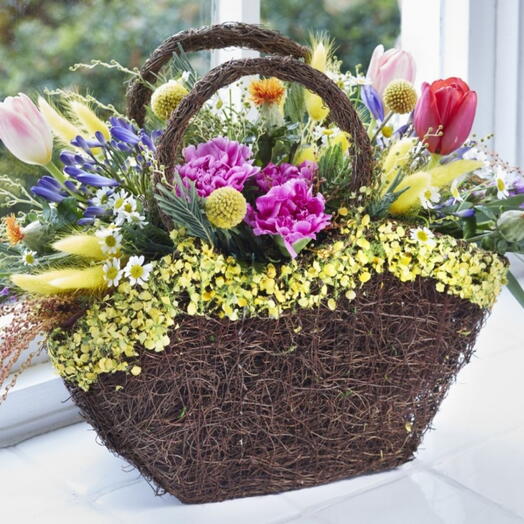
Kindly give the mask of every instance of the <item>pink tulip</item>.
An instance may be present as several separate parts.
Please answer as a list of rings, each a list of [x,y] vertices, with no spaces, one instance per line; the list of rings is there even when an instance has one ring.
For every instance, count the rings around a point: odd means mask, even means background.
[[[381,97],[388,84],[393,80],[402,79],[414,84],[416,73],[416,67],[414,59],[409,52],[393,48],[384,52],[384,45],[378,45],[373,52],[367,73],[367,78]]]
[[[426,143],[430,152],[445,155],[449,154],[459,148],[468,137],[472,127],[475,115],[477,102],[477,95],[475,91],[470,90],[469,86],[459,78],[453,77],[443,80],[437,80],[431,84],[423,83],[421,95],[414,110],[413,123],[418,137]]]
[[[0,105],[0,138],[8,150],[24,163],[36,165],[46,165],[50,163],[52,155],[53,137],[48,125],[34,103],[25,94],[21,93],[17,96],[6,98]]]

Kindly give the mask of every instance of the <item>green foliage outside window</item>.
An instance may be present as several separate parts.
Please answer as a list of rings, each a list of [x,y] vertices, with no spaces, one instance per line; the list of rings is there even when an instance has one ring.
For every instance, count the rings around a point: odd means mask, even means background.
[[[308,44],[310,33],[325,32],[337,43],[336,55],[343,63],[343,69],[353,68],[360,63],[366,69],[372,52],[377,43],[382,43],[386,48],[393,47],[400,32],[400,12],[397,0],[261,0],[262,18],[263,23],[302,43]]]

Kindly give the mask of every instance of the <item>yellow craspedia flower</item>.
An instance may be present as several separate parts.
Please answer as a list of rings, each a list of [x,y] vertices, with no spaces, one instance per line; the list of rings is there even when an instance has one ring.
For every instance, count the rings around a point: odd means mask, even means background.
[[[231,187],[223,187],[213,191],[205,201],[205,211],[210,222],[217,227],[228,229],[235,227],[243,220],[247,210],[247,205],[244,196],[237,190]]]
[[[178,106],[183,98],[188,94],[188,90],[179,82],[175,80],[170,80],[157,88],[153,93],[151,99],[151,107],[155,115],[159,118],[167,121],[173,112]]]
[[[393,113],[404,114],[411,112],[415,107],[417,100],[417,95],[412,83],[402,79],[397,79],[390,82],[384,91],[383,98],[386,108]]]
[[[284,84],[277,78],[273,77],[265,79],[255,80],[251,82],[248,89],[251,96],[251,99],[255,105],[259,106],[265,104],[280,104],[282,101],[286,91]]]

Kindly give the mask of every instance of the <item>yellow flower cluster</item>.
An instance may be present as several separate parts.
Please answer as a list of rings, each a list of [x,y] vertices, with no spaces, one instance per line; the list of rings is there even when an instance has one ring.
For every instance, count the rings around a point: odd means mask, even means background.
[[[137,357],[137,346],[141,345],[149,350],[162,351],[169,342],[168,330],[173,324],[177,310],[176,303],[172,304],[168,289],[158,284],[145,283],[143,288],[134,288],[127,282],[120,285],[115,293],[94,304],[76,324],[73,334],[57,328],[48,338],[47,345],[51,360],[61,376],[87,391],[101,373],[112,373],[118,371],[130,372],[135,375],[140,374],[140,368],[132,363]]]
[[[506,282],[507,267],[502,258],[495,254],[484,251],[471,244],[459,241],[449,236],[435,237],[435,243],[421,243],[411,238],[408,230],[403,226],[387,222],[378,227],[378,238],[384,250],[388,270],[402,281],[413,281],[418,276],[435,278],[437,291],[452,294],[476,304],[483,308],[490,308],[494,303],[502,287]]]
[[[310,308],[330,299],[328,305],[334,309],[336,298],[344,292],[348,298],[354,298],[354,288],[370,279],[373,271],[382,272],[383,260],[377,254],[379,247],[366,240],[366,230],[369,224],[369,217],[365,216],[359,223],[354,223],[342,232],[347,235],[346,242],[340,240],[321,246],[309,260],[293,260],[286,264],[277,266],[273,264],[261,265],[246,264],[220,254],[207,246],[202,246],[189,237],[178,244],[174,261],[164,259],[156,271],[164,282],[171,283],[173,296],[185,295],[188,299],[186,313],[193,315],[205,315],[210,314],[235,320],[243,316],[263,315],[276,318],[284,311],[297,307]]]
[[[210,315],[236,320],[244,316],[267,316],[276,318],[285,311],[297,308],[312,308],[324,303],[333,311],[337,306],[337,300],[343,296],[350,300],[356,296],[356,290],[378,273],[388,271],[403,281],[412,281],[418,276],[434,278],[437,290],[459,296],[485,308],[492,306],[505,280],[506,266],[500,257],[446,236],[431,237],[431,242],[422,242],[406,227],[390,220],[374,225],[367,215],[350,219],[341,229],[338,238],[313,250],[309,255],[282,265],[266,264],[249,264],[221,254],[191,237],[173,238],[177,244],[176,253],[157,262],[145,290],[132,289],[127,283],[120,285],[116,293],[93,306],[78,323],[68,341],[62,331],[54,332],[50,342],[51,356],[61,375],[86,389],[94,382],[99,374],[121,370],[137,374],[141,371],[133,366],[137,343],[150,350],[161,351],[169,343],[168,330],[177,314]]]

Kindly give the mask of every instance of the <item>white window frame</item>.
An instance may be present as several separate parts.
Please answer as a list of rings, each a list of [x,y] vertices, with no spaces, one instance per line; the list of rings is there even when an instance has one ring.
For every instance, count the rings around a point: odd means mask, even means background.
[[[473,131],[481,138],[495,133],[490,145],[506,161],[513,165],[524,166],[524,2],[515,0],[401,0],[401,46],[414,55],[418,68],[417,83],[453,76],[459,76],[468,82],[471,88],[478,92],[478,108]]]

